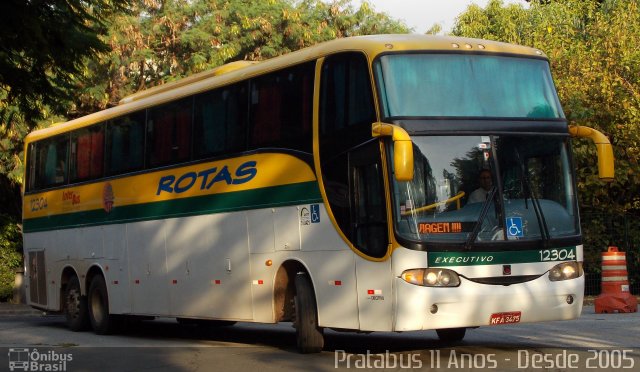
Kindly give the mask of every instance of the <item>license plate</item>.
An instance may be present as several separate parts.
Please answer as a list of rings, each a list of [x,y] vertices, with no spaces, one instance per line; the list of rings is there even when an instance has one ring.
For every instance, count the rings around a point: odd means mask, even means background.
[[[499,325],[506,324],[519,323],[521,319],[521,311],[511,312],[495,313],[491,315],[490,320],[490,325]]]

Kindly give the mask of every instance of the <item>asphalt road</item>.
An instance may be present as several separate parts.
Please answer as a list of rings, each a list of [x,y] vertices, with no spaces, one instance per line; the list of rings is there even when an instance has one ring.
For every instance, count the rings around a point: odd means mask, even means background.
[[[433,331],[399,333],[383,333],[361,334],[326,331],[325,351],[314,355],[300,355],[295,348],[295,335],[290,323],[267,325],[239,323],[232,327],[210,328],[178,324],[172,319],[160,319],[131,325],[120,335],[99,336],[89,332],[74,333],[67,330],[62,316],[36,316],[32,314],[0,314],[0,370],[9,370],[13,361],[14,370],[24,370],[19,362],[29,359],[28,370],[87,371],[248,371],[256,372],[277,371],[318,371],[367,369],[378,370],[488,370],[508,371],[591,370],[640,370],[640,313],[622,314],[595,314],[592,306],[587,306],[579,320],[486,327],[469,330],[463,342],[455,345],[442,344]]]

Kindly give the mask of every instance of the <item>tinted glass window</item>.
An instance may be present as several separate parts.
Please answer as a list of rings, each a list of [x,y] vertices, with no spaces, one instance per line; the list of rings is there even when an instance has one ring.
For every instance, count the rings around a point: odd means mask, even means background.
[[[378,141],[375,140],[349,153],[350,174],[351,208],[352,233],[351,238],[357,248],[367,255],[375,257],[383,257],[387,250],[388,240],[385,196],[383,182],[381,155]]]
[[[549,69],[549,64],[546,60],[538,59],[483,55],[441,54],[400,54],[382,56],[376,65],[377,78],[379,82],[383,109],[385,117],[505,117],[554,119],[564,117],[556,93]]]
[[[192,121],[192,98],[188,98],[179,101],[152,108],[148,110],[147,121],[147,127],[148,167],[154,167],[187,161],[190,159],[190,148]]]
[[[194,157],[198,159],[216,155],[229,151],[241,151],[246,150],[246,121],[247,93],[246,84],[240,84],[219,89],[196,96],[195,101],[194,146]]]
[[[414,160],[414,179],[407,182],[393,180],[395,224],[397,233],[404,238],[421,242],[480,243],[491,249],[501,250],[514,247],[510,245],[500,248],[497,241],[529,241],[577,236],[579,232],[577,205],[567,138],[551,136],[497,136],[457,135],[453,136],[413,136]]]
[[[376,116],[373,101],[370,77],[366,58],[360,53],[347,53],[342,55],[329,58],[324,62],[323,69],[321,99],[321,121],[320,125],[321,133],[329,135],[350,128],[366,126],[369,132],[372,123],[376,120]]]
[[[36,168],[37,148],[37,143],[32,143],[28,145],[27,155],[27,161],[26,184],[26,190],[29,191],[33,190],[37,188]]]
[[[312,153],[312,142],[311,133],[314,63],[307,64],[276,72],[256,78],[251,81],[251,117],[249,139],[250,148],[269,147],[283,147]]]
[[[386,215],[381,169],[381,157],[378,140],[372,140],[371,126],[376,120],[368,65],[365,56],[359,53],[346,53],[326,58],[322,68],[320,115],[320,154],[323,182],[331,210],[344,235],[350,240],[357,249],[370,256],[381,257],[385,255],[387,246]]]
[[[35,176],[32,184],[35,190],[65,184],[68,179],[68,135],[61,135],[56,137],[38,142],[33,151],[35,154],[36,163],[34,171]]]
[[[144,162],[144,127],[145,111],[135,113],[116,119],[107,125],[107,174],[112,175],[142,169]]]
[[[71,134],[70,181],[73,182],[94,179],[102,176],[103,172],[104,158],[104,128],[102,124],[75,131]]]

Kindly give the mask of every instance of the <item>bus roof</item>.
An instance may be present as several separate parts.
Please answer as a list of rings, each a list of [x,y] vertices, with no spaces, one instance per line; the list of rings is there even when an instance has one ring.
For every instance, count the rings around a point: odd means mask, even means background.
[[[397,35],[374,35],[343,38],[325,42],[258,63],[241,63],[235,62],[172,82],[144,90],[124,98],[118,106],[107,109],[57,125],[32,132],[25,138],[25,144],[62,133],[87,126],[140,110],[243,80],[300,63],[313,60],[339,52],[357,51],[365,53],[370,60],[383,53],[410,51],[433,51],[463,53],[488,53],[527,56],[546,59],[545,53],[537,49],[516,45],[486,40],[456,37],[409,34],[399,34]]]

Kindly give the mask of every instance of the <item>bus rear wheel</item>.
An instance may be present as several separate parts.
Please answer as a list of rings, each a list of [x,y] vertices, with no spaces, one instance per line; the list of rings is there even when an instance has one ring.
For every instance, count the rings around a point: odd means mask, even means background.
[[[318,326],[318,321],[317,306],[312,284],[308,276],[304,273],[298,273],[295,278],[295,286],[296,294],[294,299],[295,307],[295,319],[294,324],[296,331],[297,347],[301,353],[317,353],[321,351],[324,345],[323,329]]]
[[[64,299],[64,311],[68,328],[75,332],[86,330],[89,324],[87,302],[86,297],[82,296],[79,281],[77,277],[73,276],[67,284]]]
[[[96,275],[91,281],[88,293],[88,305],[89,319],[94,332],[101,335],[110,334],[114,332],[117,326],[117,317],[109,314],[109,304],[107,288],[104,278],[100,275]]]
[[[466,332],[466,328],[450,328],[446,329],[436,329],[437,334],[440,340],[444,342],[457,342],[461,341],[464,337]]]

